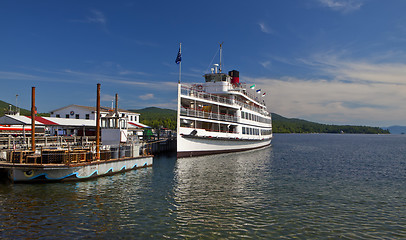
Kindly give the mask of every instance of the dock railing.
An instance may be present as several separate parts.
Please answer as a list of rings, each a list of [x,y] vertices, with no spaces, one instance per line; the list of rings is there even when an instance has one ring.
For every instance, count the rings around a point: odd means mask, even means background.
[[[100,146],[100,159],[96,159],[96,145],[86,147],[70,146],[66,148],[45,148],[41,147],[39,154],[29,150],[8,150],[6,162],[16,164],[63,164],[67,165],[76,164],[84,164],[96,161],[105,161],[139,157],[151,155],[149,150],[149,142],[141,145],[127,144],[112,146]]]
[[[37,135],[36,140],[36,146],[41,147],[66,147],[69,145],[73,145],[84,146],[93,144],[95,140],[95,136],[42,136],[38,137]],[[0,149],[31,149],[31,137],[15,136],[11,135],[4,137],[0,137]]]

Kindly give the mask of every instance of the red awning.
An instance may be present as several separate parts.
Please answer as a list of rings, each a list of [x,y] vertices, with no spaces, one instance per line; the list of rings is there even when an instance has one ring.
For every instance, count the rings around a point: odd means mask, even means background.
[[[130,122],[128,123],[139,128],[144,128],[149,126],[143,125],[142,125],[132,122]]]
[[[45,125],[58,125],[58,124],[52,121],[46,119],[42,117],[36,116],[35,119],[35,121],[37,121]],[[27,117],[31,119],[31,116],[27,116]]]

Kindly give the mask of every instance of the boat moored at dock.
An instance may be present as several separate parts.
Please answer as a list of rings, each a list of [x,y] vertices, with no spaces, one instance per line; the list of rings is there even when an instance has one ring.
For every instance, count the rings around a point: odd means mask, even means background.
[[[215,64],[211,72],[204,75],[205,82],[193,84],[178,83],[178,106],[177,157],[186,157],[242,151],[265,147],[271,145],[272,135],[272,126],[271,115],[268,111],[262,95],[248,87],[246,83],[240,83],[239,78],[239,72],[235,70],[231,71],[227,74],[221,72],[221,65]]]
[[[83,148],[70,150],[66,149],[43,149],[40,154],[34,154],[34,152],[27,150],[9,151],[6,162],[0,162],[0,168],[5,175],[13,182],[17,183],[22,182],[46,182],[63,181],[82,180],[116,173],[144,167],[152,166],[153,160],[153,156],[149,155],[139,155],[139,148],[129,146],[125,148],[123,145],[120,153],[118,148],[111,148],[107,150],[101,150],[101,158],[96,160],[96,153],[90,149]]]
[[[31,149],[16,149],[14,144],[13,149],[9,149],[6,153],[6,161],[0,161],[0,174],[8,178],[14,183],[23,182],[27,183],[36,182],[48,182],[63,181],[82,180],[107,175],[139,168],[152,166],[153,162],[153,155],[149,154],[148,145],[139,141],[137,136],[128,134],[128,119],[122,117],[118,113],[117,100],[118,98],[116,94],[116,107],[114,112],[101,118],[100,115],[100,84],[98,84],[97,99],[96,142],[91,144],[83,143],[76,145],[68,145],[63,147],[45,148],[36,149],[35,134],[35,124],[32,124],[31,145]],[[32,110],[32,122],[35,123],[35,117],[34,110]],[[33,97],[33,106],[32,109],[35,109],[35,102]],[[33,86],[33,96],[35,96],[35,89]]]

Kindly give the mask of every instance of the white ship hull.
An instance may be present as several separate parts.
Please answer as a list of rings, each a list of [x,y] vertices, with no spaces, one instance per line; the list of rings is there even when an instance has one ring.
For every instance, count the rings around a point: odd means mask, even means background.
[[[45,165],[37,164],[26,164],[4,163],[0,164],[0,168],[6,171],[9,179],[13,182],[42,182],[65,181],[83,180],[97,177],[105,175],[109,175],[134,169],[152,166],[153,162],[153,156],[143,156],[129,159],[120,159],[104,161],[97,161],[89,163],[72,165],[58,164],[49,164]]]
[[[216,154],[225,153],[244,151],[266,147],[271,145],[271,139],[253,139],[251,140],[235,139],[216,137],[196,137],[183,135],[178,137],[178,145],[177,156],[178,158]]]

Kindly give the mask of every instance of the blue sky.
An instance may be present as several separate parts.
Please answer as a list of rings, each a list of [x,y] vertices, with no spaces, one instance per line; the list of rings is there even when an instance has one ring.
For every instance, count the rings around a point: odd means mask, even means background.
[[[224,42],[223,57],[223,70],[239,69],[241,82],[254,83],[267,94],[265,99],[270,110],[287,117],[295,117],[328,124],[356,124],[376,126],[406,125],[406,13],[406,0],[325,0],[207,1],[21,1],[2,0],[0,4],[0,100],[15,104],[18,93],[18,106],[29,109],[31,86],[36,86],[36,101],[39,112],[47,112],[71,104],[95,106],[96,84],[101,83],[103,106],[110,106],[115,94],[119,94],[121,109],[137,109],[152,106],[176,109],[176,85],[178,78],[178,66],[174,63],[180,42],[182,42],[182,81],[187,82],[203,82],[202,75],[207,72],[220,42]]]

